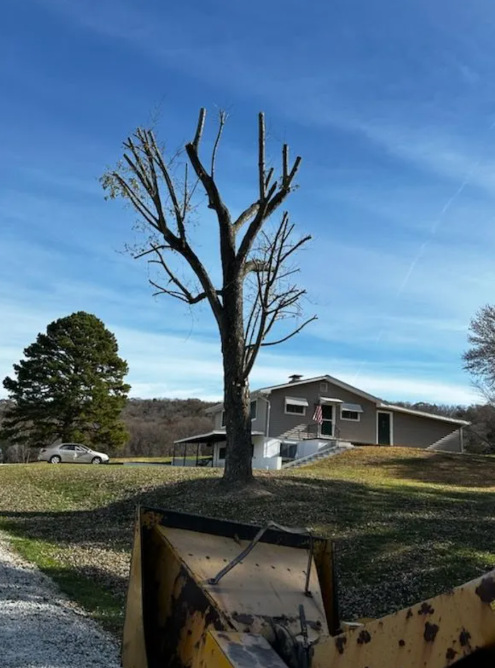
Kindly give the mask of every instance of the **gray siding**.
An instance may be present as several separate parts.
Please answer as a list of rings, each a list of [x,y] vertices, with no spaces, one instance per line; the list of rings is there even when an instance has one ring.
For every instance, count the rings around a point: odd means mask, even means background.
[[[451,434],[439,447],[453,451],[461,451],[459,431],[457,425],[424,416],[411,415],[385,408],[377,408],[375,403],[356,394],[328,382],[326,391],[320,388],[321,382],[327,381],[317,381],[305,384],[298,384],[275,390],[267,397],[270,402],[269,436],[297,440],[316,436],[316,426],[313,420],[315,405],[319,403],[320,397],[335,398],[347,403],[359,404],[362,408],[359,421],[342,420],[340,416],[340,404],[333,404],[335,415],[336,437],[353,443],[371,445],[377,443],[377,410],[393,413],[393,445],[422,448],[433,446],[440,440]],[[307,399],[308,405],[305,415],[285,414],[285,397],[297,397]],[[266,433],[267,415],[267,401],[257,398],[257,417],[252,422],[252,430]],[[221,429],[221,410],[213,416],[215,429]]]
[[[211,416],[214,418],[214,430],[221,429],[221,422],[222,410],[221,410]]]
[[[257,401],[257,415],[256,419],[252,421],[252,431],[260,431],[266,434],[266,425],[267,407],[267,403],[264,399],[258,398]]]
[[[453,432],[458,433],[458,429],[455,424],[450,423],[421,416],[417,416],[393,411],[393,445],[421,448],[427,448]],[[458,451],[460,451],[460,445],[459,438],[457,435]]]
[[[261,399],[257,399],[257,415],[256,419],[252,421],[252,431],[265,431],[266,423],[266,418],[267,402]],[[219,411],[211,415],[214,421],[214,429],[217,430],[222,428],[221,420],[222,416],[223,410],[219,410]]]
[[[291,386],[273,391],[270,396],[271,410],[269,435],[275,437],[295,437],[298,432],[304,433],[305,426],[312,424],[315,405],[319,403],[320,397],[336,398],[348,403],[360,404],[363,410],[359,422],[340,420],[340,404],[333,404],[336,415],[336,436],[341,439],[370,444],[376,443],[376,408],[375,404],[353,393],[327,382],[327,390],[320,390],[320,381],[312,383]],[[306,410],[306,416],[285,414],[285,397],[298,397],[307,399],[309,405]],[[307,434],[311,433],[310,429]]]

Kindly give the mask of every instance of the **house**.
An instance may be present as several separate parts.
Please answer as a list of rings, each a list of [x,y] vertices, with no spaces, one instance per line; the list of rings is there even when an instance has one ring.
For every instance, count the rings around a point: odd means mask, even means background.
[[[260,389],[251,393],[251,410],[253,453],[253,468],[280,469],[284,463],[296,460],[307,460],[340,445],[364,445],[401,446],[457,452],[463,452],[463,428],[469,424],[465,421],[426,413],[386,403],[379,398],[328,375],[304,379],[300,374],[289,377],[289,382]],[[175,447],[184,451],[184,464],[187,446],[196,446],[198,453],[200,445],[210,444],[212,453],[211,466],[223,466],[225,458],[225,414],[222,403],[208,409],[214,420],[214,429],[208,433],[177,440]]]

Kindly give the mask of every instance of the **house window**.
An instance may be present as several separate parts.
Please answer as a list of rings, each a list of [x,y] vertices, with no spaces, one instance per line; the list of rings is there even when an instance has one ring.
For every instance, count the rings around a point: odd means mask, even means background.
[[[291,460],[295,459],[297,451],[297,443],[283,442],[280,446],[280,455],[282,459]]]
[[[287,397],[285,399],[285,413],[290,414],[302,416],[306,416],[306,409],[309,405],[307,400],[303,398]]]
[[[225,427],[226,425],[226,412],[223,410],[221,414],[221,427]]]
[[[362,407],[358,404],[354,404],[342,403],[340,409],[340,414],[341,420],[350,421],[360,421],[360,417],[362,412],[363,412]]]
[[[320,382],[320,392],[327,392],[328,390],[328,383],[326,382]]]

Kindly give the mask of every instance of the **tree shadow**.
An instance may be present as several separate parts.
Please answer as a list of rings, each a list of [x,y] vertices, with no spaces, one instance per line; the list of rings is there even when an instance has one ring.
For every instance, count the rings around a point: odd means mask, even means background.
[[[214,477],[166,483],[148,491],[129,494],[127,498],[94,510],[50,512],[0,512],[0,524],[19,536],[48,541],[60,549],[61,559],[66,549],[72,560],[67,565],[82,576],[97,581],[124,601],[136,506],[144,505],[263,525],[270,520],[290,526],[309,526],[317,533],[332,537],[336,542],[337,565],[342,613],[346,619],[381,615],[406,606],[478,576],[495,564],[495,493],[451,490],[446,495],[441,489],[374,487],[358,482],[315,478],[298,473],[298,477],[265,475],[259,477],[266,494],[248,494],[225,491]],[[97,560],[86,559],[93,550]]]
[[[456,487],[475,488],[495,488],[495,459],[472,455],[430,453],[431,462],[423,457],[405,457],[389,458],[374,462],[374,466],[389,470],[391,476],[405,480]]]

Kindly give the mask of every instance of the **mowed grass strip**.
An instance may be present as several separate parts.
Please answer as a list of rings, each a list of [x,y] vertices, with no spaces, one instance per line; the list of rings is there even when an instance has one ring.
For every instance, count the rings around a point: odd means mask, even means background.
[[[22,553],[55,577],[63,589],[109,628],[119,634],[126,589],[135,507],[143,504],[262,524],[271,519],[288,525],[307,526],[336,540],[341,609],[343,619],[382,615],[462,583],[495,566],[495,463],[494,458],[439,454],[399,448],[360,448],[311,466],[285,472],[258,474],[262,494],[227,493],[217,484],[221,472],[203,468],[50,465],[0,466],[0,526],[17,540]],[[100,591],[102,603],[95,606]]]

